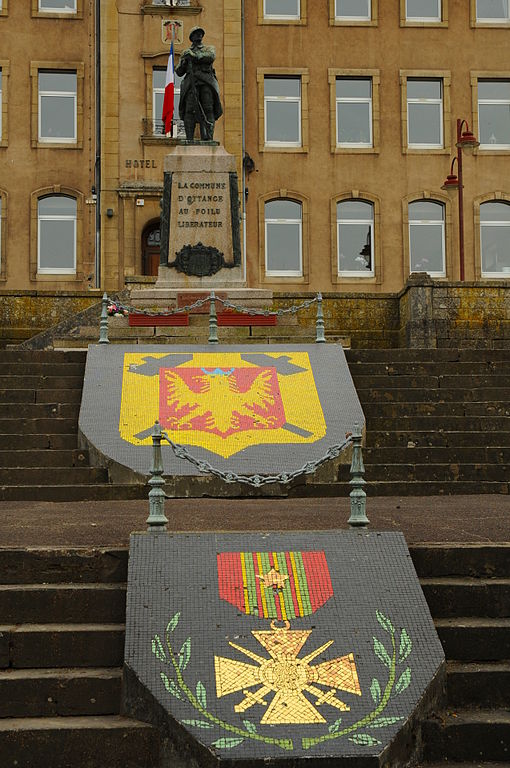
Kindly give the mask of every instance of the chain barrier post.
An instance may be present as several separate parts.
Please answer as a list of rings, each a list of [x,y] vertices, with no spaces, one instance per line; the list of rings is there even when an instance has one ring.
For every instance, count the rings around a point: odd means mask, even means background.
[[[350,503],[351,513],[348,522],[349,526],[354,527],[367,527],[370,522],[366,515],[366,493],[364,489],[366,482],[364,478],[365,471],[362,454],[362,433],[359,424],[355,423],[352,436],[353,450],[350,472],[351,476],[350,484],[353,488],[350,494]]]
[[[317,295],[317,302],[316,325],[316,343],[326,343],[325,334],[325,329],[323,309],[322,300],[322,294],[319,292]]]
[[[209,327],[209,335],[208,342],[211,344],[218,344],[218,329],[216,309],[216,305],[215,292],[211,290],[210,297]]]
[[[152,532],[165,531],[168,521],[164,512],[165,499],[166,497],[163,488],[165,482],[162,476],[163,472],[162,453],[161,449],[162,433],[161,426],[157,420],[152,431],[153,451],[153,459],[152,466],[150,471],[151,477],[148,482],[151,487],[149,494],[149,516],[146,521],[147,525],[147,530]]]
[[[108,315],[107,311],[108,303],[108,297],[105,291],[102,298],[102,305],[101,312],[100,325],[99,344],[109,344],[108,333]]]

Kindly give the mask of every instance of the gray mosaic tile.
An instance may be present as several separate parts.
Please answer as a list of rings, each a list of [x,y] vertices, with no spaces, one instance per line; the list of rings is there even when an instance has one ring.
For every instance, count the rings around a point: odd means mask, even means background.
[[[327,344],[245,345],[184,346],[98,345],[89,347],[79,421],[79,428],[85,440],[107,458],[138,473],[148,474],[151,464],[151,430],[156,418],[174,441],[185,445],[194,457],[210,462],[215,468],[240,474],[276,474],[300,469],[306,462],[321,459],[330,447],[344,441],[346,432],[352,432],[355,422],[363,428],[365,421],[341,345]],[[176,458],[168,445],[163,443],[165,474],[192,475],[198,472],[189,462]]]
[[[407,722],[444,664],[444,655],[402,534],[355,531],[253,534],[133,534],[130,549],[125,663],[144,687],[174,720],[221,762],[295,760],[306,757],[308,767],[325,758],[359,758],[360,767],[371,756],[380,754]]]

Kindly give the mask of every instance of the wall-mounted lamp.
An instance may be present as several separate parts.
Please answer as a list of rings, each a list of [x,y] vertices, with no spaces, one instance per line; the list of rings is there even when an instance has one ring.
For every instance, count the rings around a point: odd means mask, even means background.
[[[114,214],[114,212],[112,208],[108,208],[106,211],[106,214],[108,218],[112,218]]]

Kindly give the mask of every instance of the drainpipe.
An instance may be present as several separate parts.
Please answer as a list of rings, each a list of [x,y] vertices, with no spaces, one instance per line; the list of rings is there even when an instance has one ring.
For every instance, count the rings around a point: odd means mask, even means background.
[[[245,111],[245,0],[241,0],[241,42],[242,46],[241,57],[242,87],[242,214],[243,236],[243,251],[244,255],[243,276],[243,281],[246,281],[247,265],[247,255],[246,250],[247,238],[246,215],[246,173],[244,161],[246,146]]]
[[[95,134],[95,181],[96,197],[95,220],[95,288],[101,288],[101,41],[100,34],[101,30],[100,19],[100,0],[96,0],[95,5]]]

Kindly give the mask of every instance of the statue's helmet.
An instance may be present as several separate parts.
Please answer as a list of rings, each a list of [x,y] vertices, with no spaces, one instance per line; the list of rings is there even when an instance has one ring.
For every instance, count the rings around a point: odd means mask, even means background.
[[[202,27],[198,26],[194,26],[190,31],[189,35],[189,39],[192,40],[194,35],[198,32],[199,33],[200,33],[202,37],[205,36],[205,31]]]

